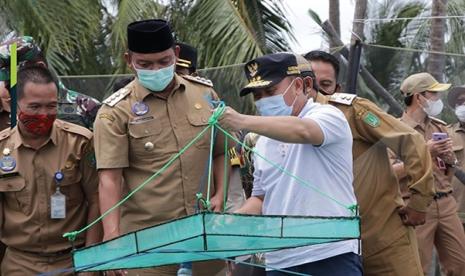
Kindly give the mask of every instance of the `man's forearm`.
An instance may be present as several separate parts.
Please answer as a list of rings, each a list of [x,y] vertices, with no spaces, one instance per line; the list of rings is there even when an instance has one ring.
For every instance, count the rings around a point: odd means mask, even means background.
[[[225,158],[225,154],[223,154],[216,156],[213,160],[213,168],[214,188],[214,192],[213,196],[219,196],[219,195],[223,196],[224,190],[224,182],[225,170],[224,166]],[[227,160],[226,167],[228,180],[231,172],[230,168],[231,168],[229,160]]]
[[[245,119],[241,121],[241,128],[277,140],[289,143],[295,143],[319,145],[323,143],[323,134],[318,124],[313,120],[305,118],[300,118],[292,116],[279,116],[275,117],[243,115]]]
[[[234,213],[250,214],[254,214],[258,215],[262,214],[262,212],[263,198],[255,196],[253,196],[249,198],[242,207],[235,211],[237,212]]]
[[[98,222],[89,229],[87,230],[86,235],[86,246],[88,246],[99,242],[102,241],[102,226],[101,222]],[[94,221],[99,217],[99,206],[96,202],[94,203],[89,203],[88,209],[88,213],[87,222],[88,225]]]
[[[114,177],[104,174],[99,174],[99,198],[100,210],[101,214],[105,214],[105,212],[111,208],[119,202],[121,198],[121,178]],[[119,208],[117,208],[109,213],[104,217],[102,221],[103,227],[104,240],[107,240],[116,237],[120,235],[119,229],[120,219],[120,212]]]

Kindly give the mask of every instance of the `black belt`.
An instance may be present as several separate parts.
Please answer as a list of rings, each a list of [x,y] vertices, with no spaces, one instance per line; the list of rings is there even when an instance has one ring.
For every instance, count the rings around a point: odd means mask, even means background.
[[[445,197],[450,196],[448,195],[452,194],[452,191],[448,191],[450,192],[437,192],[434,196],[434,200],[437,200],[442,198]]]

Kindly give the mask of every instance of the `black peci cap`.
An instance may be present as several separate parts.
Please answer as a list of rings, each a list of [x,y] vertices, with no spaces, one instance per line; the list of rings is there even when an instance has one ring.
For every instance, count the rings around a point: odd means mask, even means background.
[[[177,44],[180,48],[179,56],[175,65],[186,68],[191,69],[195,71],[197,67],[197,49],[190,45],[183,43],[177,43]]]
[[[270,87],[277,84],[282,81],[285,77],[295,75],[300,75],[300,72],[295,55],[290,53],[277,53],[263,56],[247,62],[244,69],[247,78],[249,82],[240,92],[240,96],[244,96],[256,89]]]
[[[161,52],[166,50],[170,48],[174,45],[174,40],[173,35],[171,29],[169,25],[166,21],[159,19],[152,19],[146,20],[133,22],[129,24],[127,28],[127,32],[128,46],[129,50],[138,53],[152,53]]]

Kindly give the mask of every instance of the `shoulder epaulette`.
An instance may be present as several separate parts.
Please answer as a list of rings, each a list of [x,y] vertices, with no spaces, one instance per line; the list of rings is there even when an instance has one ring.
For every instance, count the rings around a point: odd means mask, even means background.
[[[103,103],[111,107],[115,106],[115,105],[127,96],[131,91],[131,90],[126,87],[124,87],[119,90],[111,95],[103,101]]]
[[[445,126],[447,126],[447,123],[444,121],[434,117],[429,116],[429,117],[431,120],[441,124]]]
[[[57,120],[58,124],[59,127],[68,132],[74,133],[85,137],[90,140],[90,138],[91,140],[93,135],[91,131],[84,127],[74,124],[59,120]]]
[[[0,133],[0,140],[2,140],[10,136],[11,132],[11,128],[7,128],[3,130]]]
[[[186,75],[182,75],[183,78],[197,83],[202,84],[209,87],[213,87],[213,84],[211,80],[207,79],[197,76]]]
[[[348,105],[352,105],[353,102],[357,96],[355,94],[341,93],[335,93],[329,97],[329,102],[340,103],[338,104]]]

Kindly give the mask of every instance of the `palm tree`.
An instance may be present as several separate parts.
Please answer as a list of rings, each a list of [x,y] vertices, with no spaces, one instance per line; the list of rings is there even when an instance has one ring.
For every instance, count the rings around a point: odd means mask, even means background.
[[[430,36],[431,46],[431,50],[440,52],[444,52],[445,48],[445,19],[433,18],[431,24],[431,31]],[[427,71],[433,75],[440,82],[444,80],[445,56],[440,54],[430,53],[427,64]],[[446,16],[447,0],[432,0],[432,16]]]
[[[340,13],[339,8],[340,10],[339,0],[329,0],[329,20],[331,24],[334,28],[336,32],[339,36],[341,35],[340,30]],[[333,48],[337,46],[335,45],[333,45],[330,41],[330,48]]]

